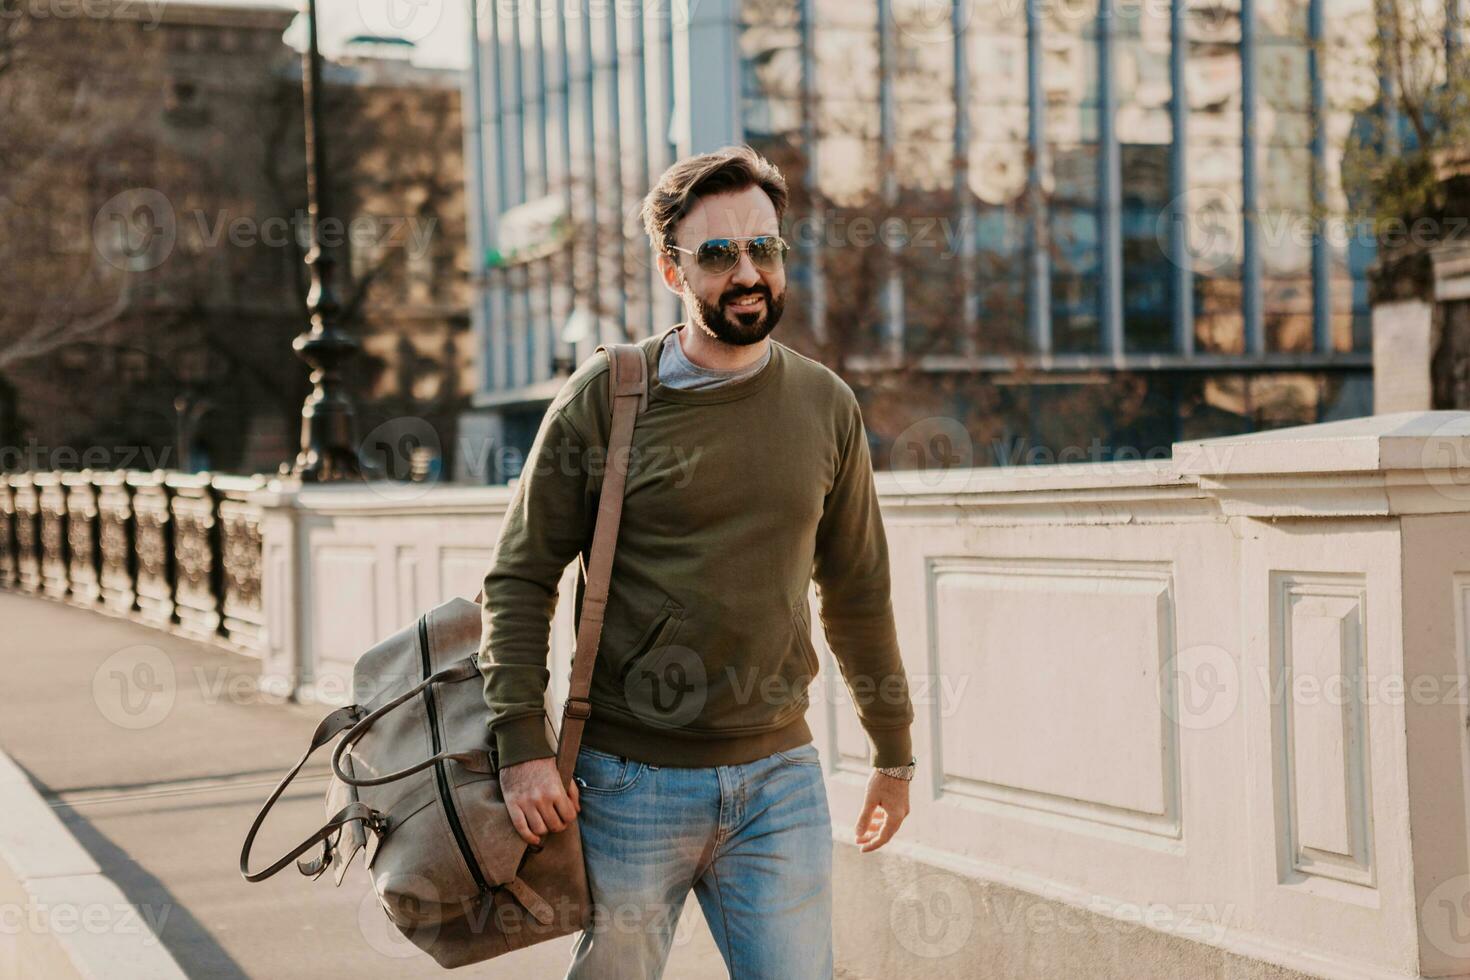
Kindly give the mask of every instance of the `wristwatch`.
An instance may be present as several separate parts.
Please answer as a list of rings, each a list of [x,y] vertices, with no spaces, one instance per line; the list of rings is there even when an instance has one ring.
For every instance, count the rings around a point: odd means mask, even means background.
[[[916,757],[911,757],[911,761],[907,765],[895,767],[876,767],[878,772],[882,773],[891,777],[907,781],[911,781],[914,777],[915,773],[917,760]]]

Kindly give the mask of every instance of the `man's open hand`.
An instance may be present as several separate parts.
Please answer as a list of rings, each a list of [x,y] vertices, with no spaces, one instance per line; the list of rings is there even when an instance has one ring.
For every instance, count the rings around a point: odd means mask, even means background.
[[[501,788],[514,828],[529,845],[540,846],[544,834],[564,830],[580,811],[579,795],[574,779],[567,789],[561,786],[555,757],[544,757],[501,768],[499,775]]]
[[[892,838],[909,812],[909,791],[910,781],[889,776],[875,770],[870,776],[863,808],[855,829],[855,842],[860,845],[860,851],[865,853],[880,848]]]

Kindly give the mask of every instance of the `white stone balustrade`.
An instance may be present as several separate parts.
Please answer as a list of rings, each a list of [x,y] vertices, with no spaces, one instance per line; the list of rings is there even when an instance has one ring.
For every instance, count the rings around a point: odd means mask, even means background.
[[[900,638],[915,703],[913,811],[882,859],[846,860],[838,867],[854,890],[888,899],[838,923],[840,947],[860,961],[924,967],[930,977],[979,976],[981,928],[962,919],[995,914],[960,881],[1008,887],[1056,907],[1144,923],[1182,938],[1187,975],[1209,975],[1210,958],[1229,954],[1323,977],[1470,976],[1470,464],[1470,413],[1402,413],[1175,445],[1173,460],[880,474]],[[474,594],[491,557],[509,489],[271,487],[264,504],[265,673],[328,702],[345,698],[354,657],[440,599]],[[822,663],[809,717],[825,762],[837,840],[849,841],[868,775],[867,743],[819,627],[814,637]],[[906,883],[933,881],[964,914],[929,931],[906,929],[899,904],[926,896],[894,885],[895,866]],[[552,711],[561,703],[571,645],[569,570],[553,631]],[[1026,936],[1031,944],[1079,942],[1065,929]],[[1045,966],[1034,975],[1081,975]]]

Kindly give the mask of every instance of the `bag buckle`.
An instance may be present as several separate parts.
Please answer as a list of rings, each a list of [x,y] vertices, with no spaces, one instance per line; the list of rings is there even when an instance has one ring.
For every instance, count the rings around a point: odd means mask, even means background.
[[[575,719],[584,720],[591,716],[591,703],[588,698],[568,696],[564,704],[564,715]]]

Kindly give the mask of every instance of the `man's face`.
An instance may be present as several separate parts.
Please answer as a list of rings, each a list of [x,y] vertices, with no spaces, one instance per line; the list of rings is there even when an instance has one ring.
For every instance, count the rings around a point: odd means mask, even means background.
[[[785,282],[784,265],[771,270],[758,268],[743,250],[737,264],[727,272],[713,275],[700,268],[693,253],[704,241],[722,238],[743,240],[762,235],[778,236],[780,232],[777,215],[769,197],[758,187],[752,186],[743,190],[700,198],[674,231],[674,244],[690,251],[659,254],[657,261],[666,286],[683,297],[691,322],[713,339],[735,346],[755,344],[770,334],[779,321],[784,306]]]

